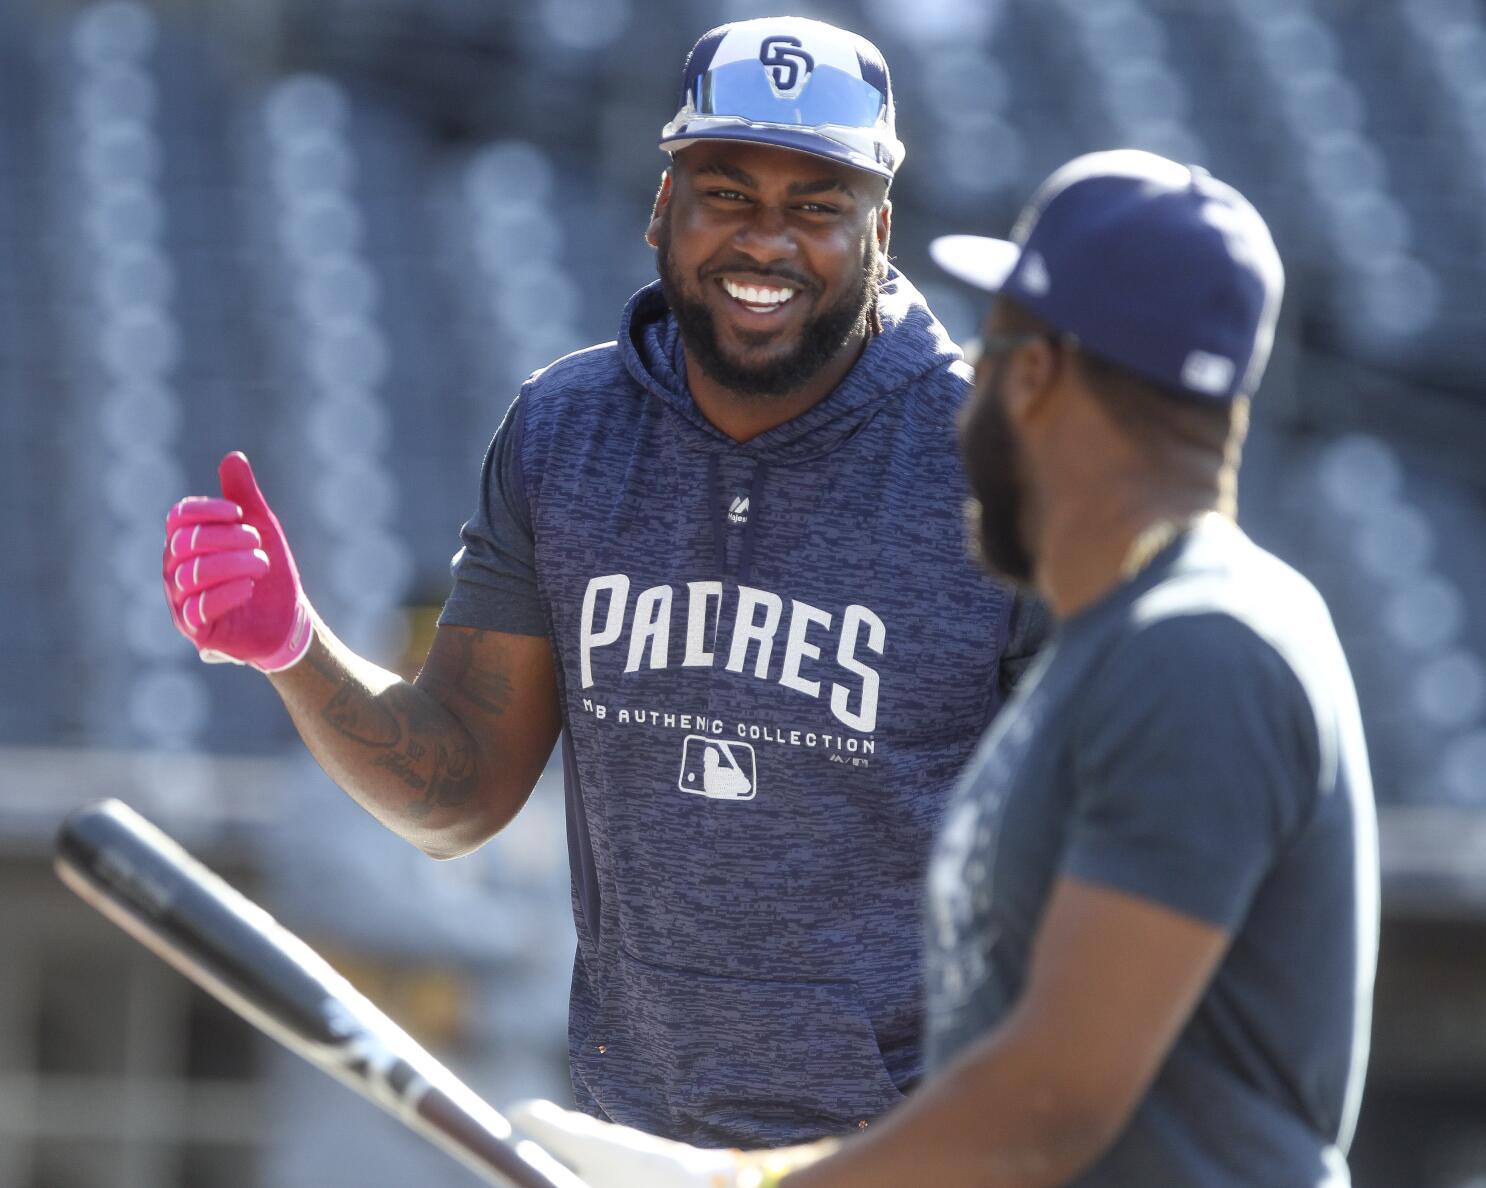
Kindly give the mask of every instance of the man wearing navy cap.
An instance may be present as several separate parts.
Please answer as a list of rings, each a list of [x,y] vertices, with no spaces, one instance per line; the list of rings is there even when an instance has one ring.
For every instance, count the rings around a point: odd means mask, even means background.
[[[222,462],[223,498],[183,500],[170,514],[164,574],[175,623],[206,658],[238,660],[268,673],[312,751],[338,782],[383,823],[439,858],[479,846],[521,810],[561,731],[577,945],[569,1013],[570,1066],[577,1103],[588,1113],[708,1146],[782,1144],[860,1129],[892,1107],[922,1076],[922,878],[952,782],[1036,643],[1038,629],[1007,586],[986,583],[960,545],[963,483],[954,430],[972,375],[912,284],[888,264],[889,184],[902,160],[886,63],[864,38],[817,21],[772,17],[719,27],[696,43],[660,146],[671,155],[645,236],[657,250],[660,278],[630,299],[615,340],[558,360],[526,381],[492,441],[435,640],[420,676],[408,683],[352,654],[308,608],[284,535],[239,453]]]
[[[954,236],[935,245],[942,266],[995,293],[961,441],[971,486],[974,535],[991,572],[1041,591],[1060,622],[1055,636],[986,737],[955,793],[930,866],[927,959],[930,1075],[922,1089],[878,1126],[793,1175],[830,1146],[735,1158],[713,1183],[820,1188],[1043,1188],[1343,1188],[1366,1060],[1378,921],[1375,822],[1366,752],[1353,684],[1325,605],[1307,580],[1250,541],[1234,523],[1237,465],[1249,406],[1269,353],[1283,284],[1280,262],[1263,220],[1237,192],[1204,173],[1146,153],[1123,151],[1082,156],[1052,175],[1023,213],[1011,243]],[[572,1128],[548,1107],[530,1106],[521,1117],[598,1188],[623,1184],[605,1170],[636,1158],[697,1158],[635,1136]]]

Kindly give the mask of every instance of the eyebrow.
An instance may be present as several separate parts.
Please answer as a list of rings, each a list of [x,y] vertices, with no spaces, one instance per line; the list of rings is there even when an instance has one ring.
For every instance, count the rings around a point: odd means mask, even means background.
[[[839,191],[851,197],[854,192],[839,179],[834,177],[823,177],[813,180],[796,182],[789,185],[786,192],[791,196],[800,196],[817,194],[829,191]],[[749,188],[758,188],[759,182],[745,170],[723,162],[711,162],[696,169],[692,176],[719,175]]]
[[[793,196],[810,195],[835,190],[851,196],[853,191],[837,178],[827,177],[812,181],[792,183],[788,188],[788,193]]]

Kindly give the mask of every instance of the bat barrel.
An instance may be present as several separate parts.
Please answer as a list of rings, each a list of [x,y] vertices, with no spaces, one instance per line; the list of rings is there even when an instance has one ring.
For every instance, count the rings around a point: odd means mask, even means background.
[[[78,809],[64,821],[57,839],[57,865],[64,879],[98,908],[192,978],[204,973],[227,991],[242,997],[306,1043],[335,1044],[343,1037],[322,1009],[323,1002],[344,995],[345,981],[324,960],[282,928],[264,911],[187,853],[178,843],[122,802],[109,800]]]
[[[374,1102],[494,1184],[510,1188],[584,1188],[579,1180],[533,1143],[515,1143],[509,1123],[365,999],[317,953],[129,807],[114,799],[80,808],[64,821],[57,839],[56,867],[61,878],[91,905],[251,1023]]]

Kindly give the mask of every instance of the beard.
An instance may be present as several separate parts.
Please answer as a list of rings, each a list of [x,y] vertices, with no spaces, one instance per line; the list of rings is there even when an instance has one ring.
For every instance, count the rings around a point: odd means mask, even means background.
[[[723,347],[711,310],[700,299],[689,293],[671,258],[670,220],[666,220],[657,233],[657,266],[665,298],[676,319],[683,342],[704,373],[717,384],[740,396],[762,398],[786,396],[804,387],[824,369],[854,337],[864,334],[886,269],[874,238],[869,238],[858,282],[835,304],[806,321],[793,348],[779,356],[754,364]],[[776,337],[772,331],[741,334],[745,346],[767,347]],[[798,284],[800,277],[782,272],[777,274]],[[750,266],[748,272],[769,272]]]
[[[960,449],[965,472],[973,497],[966,502],[966,521],[971,553],[994,579],[1025,589],[1033,588],[1035,561],[1027,544],[1024,527],[1026,505],[1020,453],[1001,397],[1002,366],[996,363],[984,391],[977,390],[960,429]]]

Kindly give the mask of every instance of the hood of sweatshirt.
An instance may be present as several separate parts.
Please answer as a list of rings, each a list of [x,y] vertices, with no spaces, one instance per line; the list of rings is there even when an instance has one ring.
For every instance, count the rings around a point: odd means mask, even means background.
[[[810,463],[841,448],[882,406],[923,374],[946,367],[963,356],[914,286],[891,266],[878,291],[876,312],[880,330],[869,341],[853,367],[830,394],[798,416],[741,444],[711,424],[697,405],[686,382],[686,366],[679,328],[657,280],[634,294],[624,310],[618,344],[624,365],[632,379],[676,416],[683,445],[697,453],[705,475],[700,485],[707,501],[712,528],[714,565],[722,572],[727,518],[718,459],[726,455],[747,459],[751,464],[746,496],[749,512],[737,570],[740,582],[749,581],[755,529],[762,519],[768,469]]]
[[[697,406],[687,386],[679,329],[657,281],[636,292],[624,310],[618,344],[626,371],[644,389],[671,409],[686,427],[686,444],[701,451],[751,456],[774,466],[788,466],[812,461],[839,448],[887,400],[924,373],[947,366],[963,356],[914,286],[892,267],[879,288],[877,310],[881,330],[871,338],[855,365],[833,392],[800,415],[744,443],[736,442],[710,423]]]

